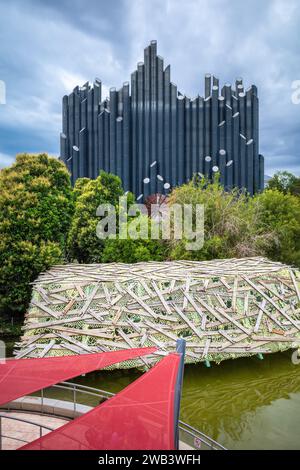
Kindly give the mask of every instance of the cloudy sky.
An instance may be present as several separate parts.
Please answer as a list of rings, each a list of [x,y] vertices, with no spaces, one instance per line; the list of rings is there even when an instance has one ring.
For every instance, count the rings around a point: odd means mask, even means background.
[[[242,75],[247,86],[253,83],[258,86],[260,101],[260,151],[266,158],[266,175],[285,169],[300,175],[300,105],[292,102],[292,83],[298,80],[300,89],[300,0],[144,0],[9,0],[0,0],[0,168],[10,164],[18,152],[47,152],[54,155],[59,154],[59,133],[61,129],[61,98],[75,86],[98,77],[103,81],[105,93],[112,86],[118,87],[128,80],[138,61],[142,60],[144,47],[153,39],[158,40],[158,52],[171,67],[172,81],[178,84],[180,90],[190,96],[203,93],[204,74],[210,72],[219,77],[222,83],[233,81]],[[3,81],[6,87],[6,104],[3,104]]]

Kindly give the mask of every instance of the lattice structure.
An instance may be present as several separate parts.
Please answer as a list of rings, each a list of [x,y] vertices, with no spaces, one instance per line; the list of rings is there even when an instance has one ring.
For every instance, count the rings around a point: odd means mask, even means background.
[[[228,358],[275,352],[300,347],[300,272],[288,266],[261,258],[245,258],[204,262],[182,261],[156,263],[84,265],[74,264],[54,267],[49,271],[40,275],[34,286],[32,300],[25,319],[24,334],[17,346],[16,357],[42,357],[56,355],[77,354],[154,345],[159,347],[159,355],[174,349],[174,342],[179,337],[184,337],[187,342],[186,361],[192,363],[213,361],[218,362]],[[147,366],[158,359],[154,356],[125,363],[121,367]]]

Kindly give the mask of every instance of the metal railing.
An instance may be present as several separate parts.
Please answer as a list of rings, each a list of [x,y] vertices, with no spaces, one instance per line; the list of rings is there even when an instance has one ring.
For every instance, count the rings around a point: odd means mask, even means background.
[[[194,449],[203,450],[227,450],[225,447],[202,432],[195,428],[180,420],[179,421],[179,432],[180,440]]]
[[[115,395],[114,393],[75,383],[69,382],[62,382],[46,389],[42,389],[39,394],[41,402],[40,411],[41,414],[53,415],[45,405],[46,392],[50,392],[51,398],[60,399],[59,396],[53,394],[53,391],[63,390],[65,392],[70,392],[70,396],[71,400],[66,400],[65,395],[61,399],[73,404],[73,417],[76,416],[78,409],[78,405],[84,405],[93,406],[93,407]],[[226,450],[226,448],[213,439],[197,429],[186,423],[179,421],[179,431],[180,441],[182,442],[192,449],[211,450]],[[53,429],[46,426],[35,423],[31,423],[46,429],[53,430]],[[79,403],[78,396],[83,393],[84,398],[81,403]],[[1,425],[1,414],[0,417],[0,443],[2,438]],[[20,419],[22,421],[27,422],[29,421]],[[6,414],[4,418],[9,418]],[[9,409],[12,409],[10,404]],[[13,419],[18,419],[20,418],[10,418]]]
[[[55,428],[50,427],[45,425],[22,418],[9,415],[7,415],[0,413],[0,450],[2,450],[3,445],[2,447],[3,438],[11,440],[20,442],[25,444],[29,442],[28,441],[20,438],[21,437],[10,436],[2,433],[3,425],[3,421],[6,420],[11,420],[28,424],[39,428],[39,435],[36,437],[42,437],[43,435],[43,429],[45,429],[49,431],[53,431]]]

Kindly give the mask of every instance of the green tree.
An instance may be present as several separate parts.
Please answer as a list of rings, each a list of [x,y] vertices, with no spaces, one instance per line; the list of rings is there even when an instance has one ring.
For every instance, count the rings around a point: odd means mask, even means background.
[[[114,206],[116,210],[116,215],[118,219],[118,213],[119,197],[124,194],[120,178],[112,174],[109,174],[102,171],[98,177],[94,180],[82,181],[78,180],[74,189],[77,191],[75,203],[75,210],[68,238],[68,258],[71,260],[76,260],[81,263],[86,263],[101,262],[102,254],[106,240],[98,239],[96,231],[100,219],[96,214],[99,204],[110,204]],[[133,197],[130,193],[128,199],[129,204],[133,202]]]
[[[281,171],[276,173],[275,173],[273,177],[269,180],[267,185],[267,189],[277,190],[286,194],[290,193],[290,194],[300,196],[300,178],[287,171]]]
[[[258,209],[260,216],[258,221],[259,229],[263,231],[272,231],[275,235],[273,242],[268,245],[266,253],[272,259],[300,267],[300,198],[289,194],[285,194],[277,189],[273,190],[269,189],[258,195],[253,199]]]
[[[30,298],[31,289],[30,284],[40,272],[49,268],[52,264],[63,262],[66,237],[70,225],[73,207],[72,200],[72,189],[68,172],[65,166],[55,158],[50,157],[45,154],[34,155],[20,154],[13,165],[0,171],[0,312],[24,312]]]

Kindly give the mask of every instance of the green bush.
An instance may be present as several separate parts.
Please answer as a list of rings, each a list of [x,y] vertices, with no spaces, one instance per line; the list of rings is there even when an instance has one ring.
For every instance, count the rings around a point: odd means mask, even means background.
[[[64,165],[56,159],[44,154],[37,155],[19,154],[13,166],[0,170],[0,312],[24,312],[30,298],[31,290],[30,283],[36,278],[39,273],[52,265],[63,262],[66,237],[72,217],[72,191],[69,174]]]
[[[294,265],[300,268],[300,198],[289,194],[285,194],[278,190],[267,189],[262,193],[256,196],[253,202],[257,206],[260,216],[258,220],[259,229],[263,231],[271,231],[276,235],[273,241],[267,248],[266,253],[271,259]]]
[[[290,195],[300,196],[300,177],[297,177],[291,173],[286,171],[279,171],[268,181],[267,185],[267,189],[277,190],[286,194],[292,194]]]
[[[75,198],[75,211],[68,239],[68,258],[71,260],[76,260],[81,263],[102,263],[115,262],[134,263],[139,261],[160,260],[164,259],[167,246],[158,240],[144,239],[133,240],[129,238],[124,240],[119,238],[118,233],[119,203],[119,197],[124,195],[120,178],[114,175],[102,172],[96,180],[78,179],[74,187]],[[116,211],[117,234],[115,239],[107,238],[103,240],[98,238],[96,232],[100,219],[96,214],[98,206],[106,203],[113,205]],[[127,202],[129,208],[134,201],[133,195],[130,192],[127,196]],[[145,215],[148,224],[148,219]]]
[[[195,180],[173,190],[170,197],[170,205],[177,204],[202,204],[204,208],[204,244],[201,249],[193,251],[186,250],[186,240],[171,240],[170,258],[175,259],[182,259],[205,260],[220,258],[242,257],[264,255],[269,244],[273,241],[275,236],[272,230],[267,230],[259,225],[259,208],[247,194],[235,189],[226,193],[216,177],[214,182],[210,184],[203,178],[197,181]]]
[[[128,238],[126,239],[121,239],[118,237],[115,239],[106,239],[101,259],[101,262],[106,263],[111,262],[132,263],[150,261],[162,261],[166,259],[168,251],[168,245],[165,241],[153,239],[150,238],[151,224],[150,218],[146,215],[141,216],[145,221],[145,225],[148,226],[148,239],[139,238],[135,239]],[[128,228],[131,219],[130,217],[126,228]]]

